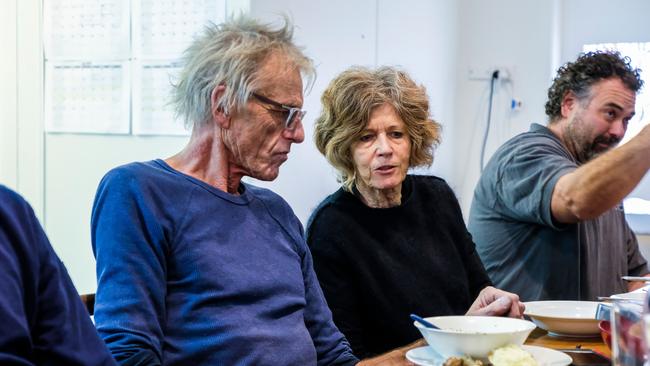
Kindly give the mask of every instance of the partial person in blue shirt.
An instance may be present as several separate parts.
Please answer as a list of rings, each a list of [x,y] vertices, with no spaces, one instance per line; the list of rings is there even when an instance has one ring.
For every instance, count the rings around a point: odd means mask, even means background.
[[[100,183],[92,211],[92,243],[97,262],[98,287],[94,314],[98,330],[119,363],[125,365],[352,365],[358,362],[344,337],[335,326],[313,270],[312,258],[305,242],[301,224],[285,201],[273,192],[241,182],[243,176],[269,181],[277,178],[280,165],[286,161],[292,145],[303,141],[303,76],[313,81],[313,64],[292,41],[292,27],[287,20],[282,27],[274,28],[244,16],[209,28],[185,51],[184,68],[175,85],[173,98],[179,114],[193,130],[188,145],[173,157],[118,167],[109,172]]]
[[[98,334],[63,265],[53,250],[31,207],[21,196],[0,184],[0,365],[66,365],[71,366],[116,365]]]

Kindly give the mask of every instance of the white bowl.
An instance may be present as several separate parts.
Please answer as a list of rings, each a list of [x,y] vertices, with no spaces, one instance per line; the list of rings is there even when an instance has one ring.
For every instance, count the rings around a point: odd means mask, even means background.
[[[599,320],[595,318],[598,302],[584,301],[536,301],[525,303],[526,309],[524,314],[530,317],[536,325],[554,335],[576,337],[587,337],[599,335],[600,331],[598,327]]]
[[[427,328],[415,321],[414,324],[434,351],[444,357],[467,355],[476,358],[486,358],[489,353],[496,348],[509,344],[522,345],[535,326],[532,322],[519,319],[498,317],[464,316],[441,316],[425,318],[426,320],[442,329]]]

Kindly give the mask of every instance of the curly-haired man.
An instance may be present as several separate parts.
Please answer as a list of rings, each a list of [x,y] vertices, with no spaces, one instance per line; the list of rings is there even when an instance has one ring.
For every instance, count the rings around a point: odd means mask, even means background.
[[[616,52],[593,52],[580,55],[578,59],[561,67],[548,92],[546,107],[549,122],[546,127],[534,123],[530,130],[509,140],[498,149],[488,163],[475,190],[470,216],[469,227],[486,268],[496,286],[519,294],[523,300],[566,299],[588,300],[634,289],[620,278],[625,275],[648,275],[648,269],[645,260],[639,252],[637,240],[627,224],[620,203],[623,198],[632,191],[650,167],[650,126],[620,148],[612,149],[623,139],[629,120],[634,116],[636,95],[643,83],[639,70],[632,67],[629,60]]]

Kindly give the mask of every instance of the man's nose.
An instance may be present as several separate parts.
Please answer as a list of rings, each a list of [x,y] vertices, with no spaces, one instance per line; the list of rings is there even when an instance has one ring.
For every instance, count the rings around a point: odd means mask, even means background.
[[[302,143],[304,140],[305,135],[302,120],[296,120],[296,125],[294,129],[290,130],[285,129],[284,134],[285,132],[285,136],[289,139],[294,143]]]
[[[611,126],[609,130],[609,134],[619,139],[619,140],[623,138],[625,134],[627,126],[627,124],[621,119],[616,120]]]

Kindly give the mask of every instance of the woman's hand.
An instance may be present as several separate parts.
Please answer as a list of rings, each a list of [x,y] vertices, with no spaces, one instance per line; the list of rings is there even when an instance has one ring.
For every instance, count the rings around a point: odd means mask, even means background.
[[[481,291],[476,299],[467,312],[466,315],[485,316],[506,316],[516,318],[522,318],[525,306],[519,299],[518,295],[488,286]]]

